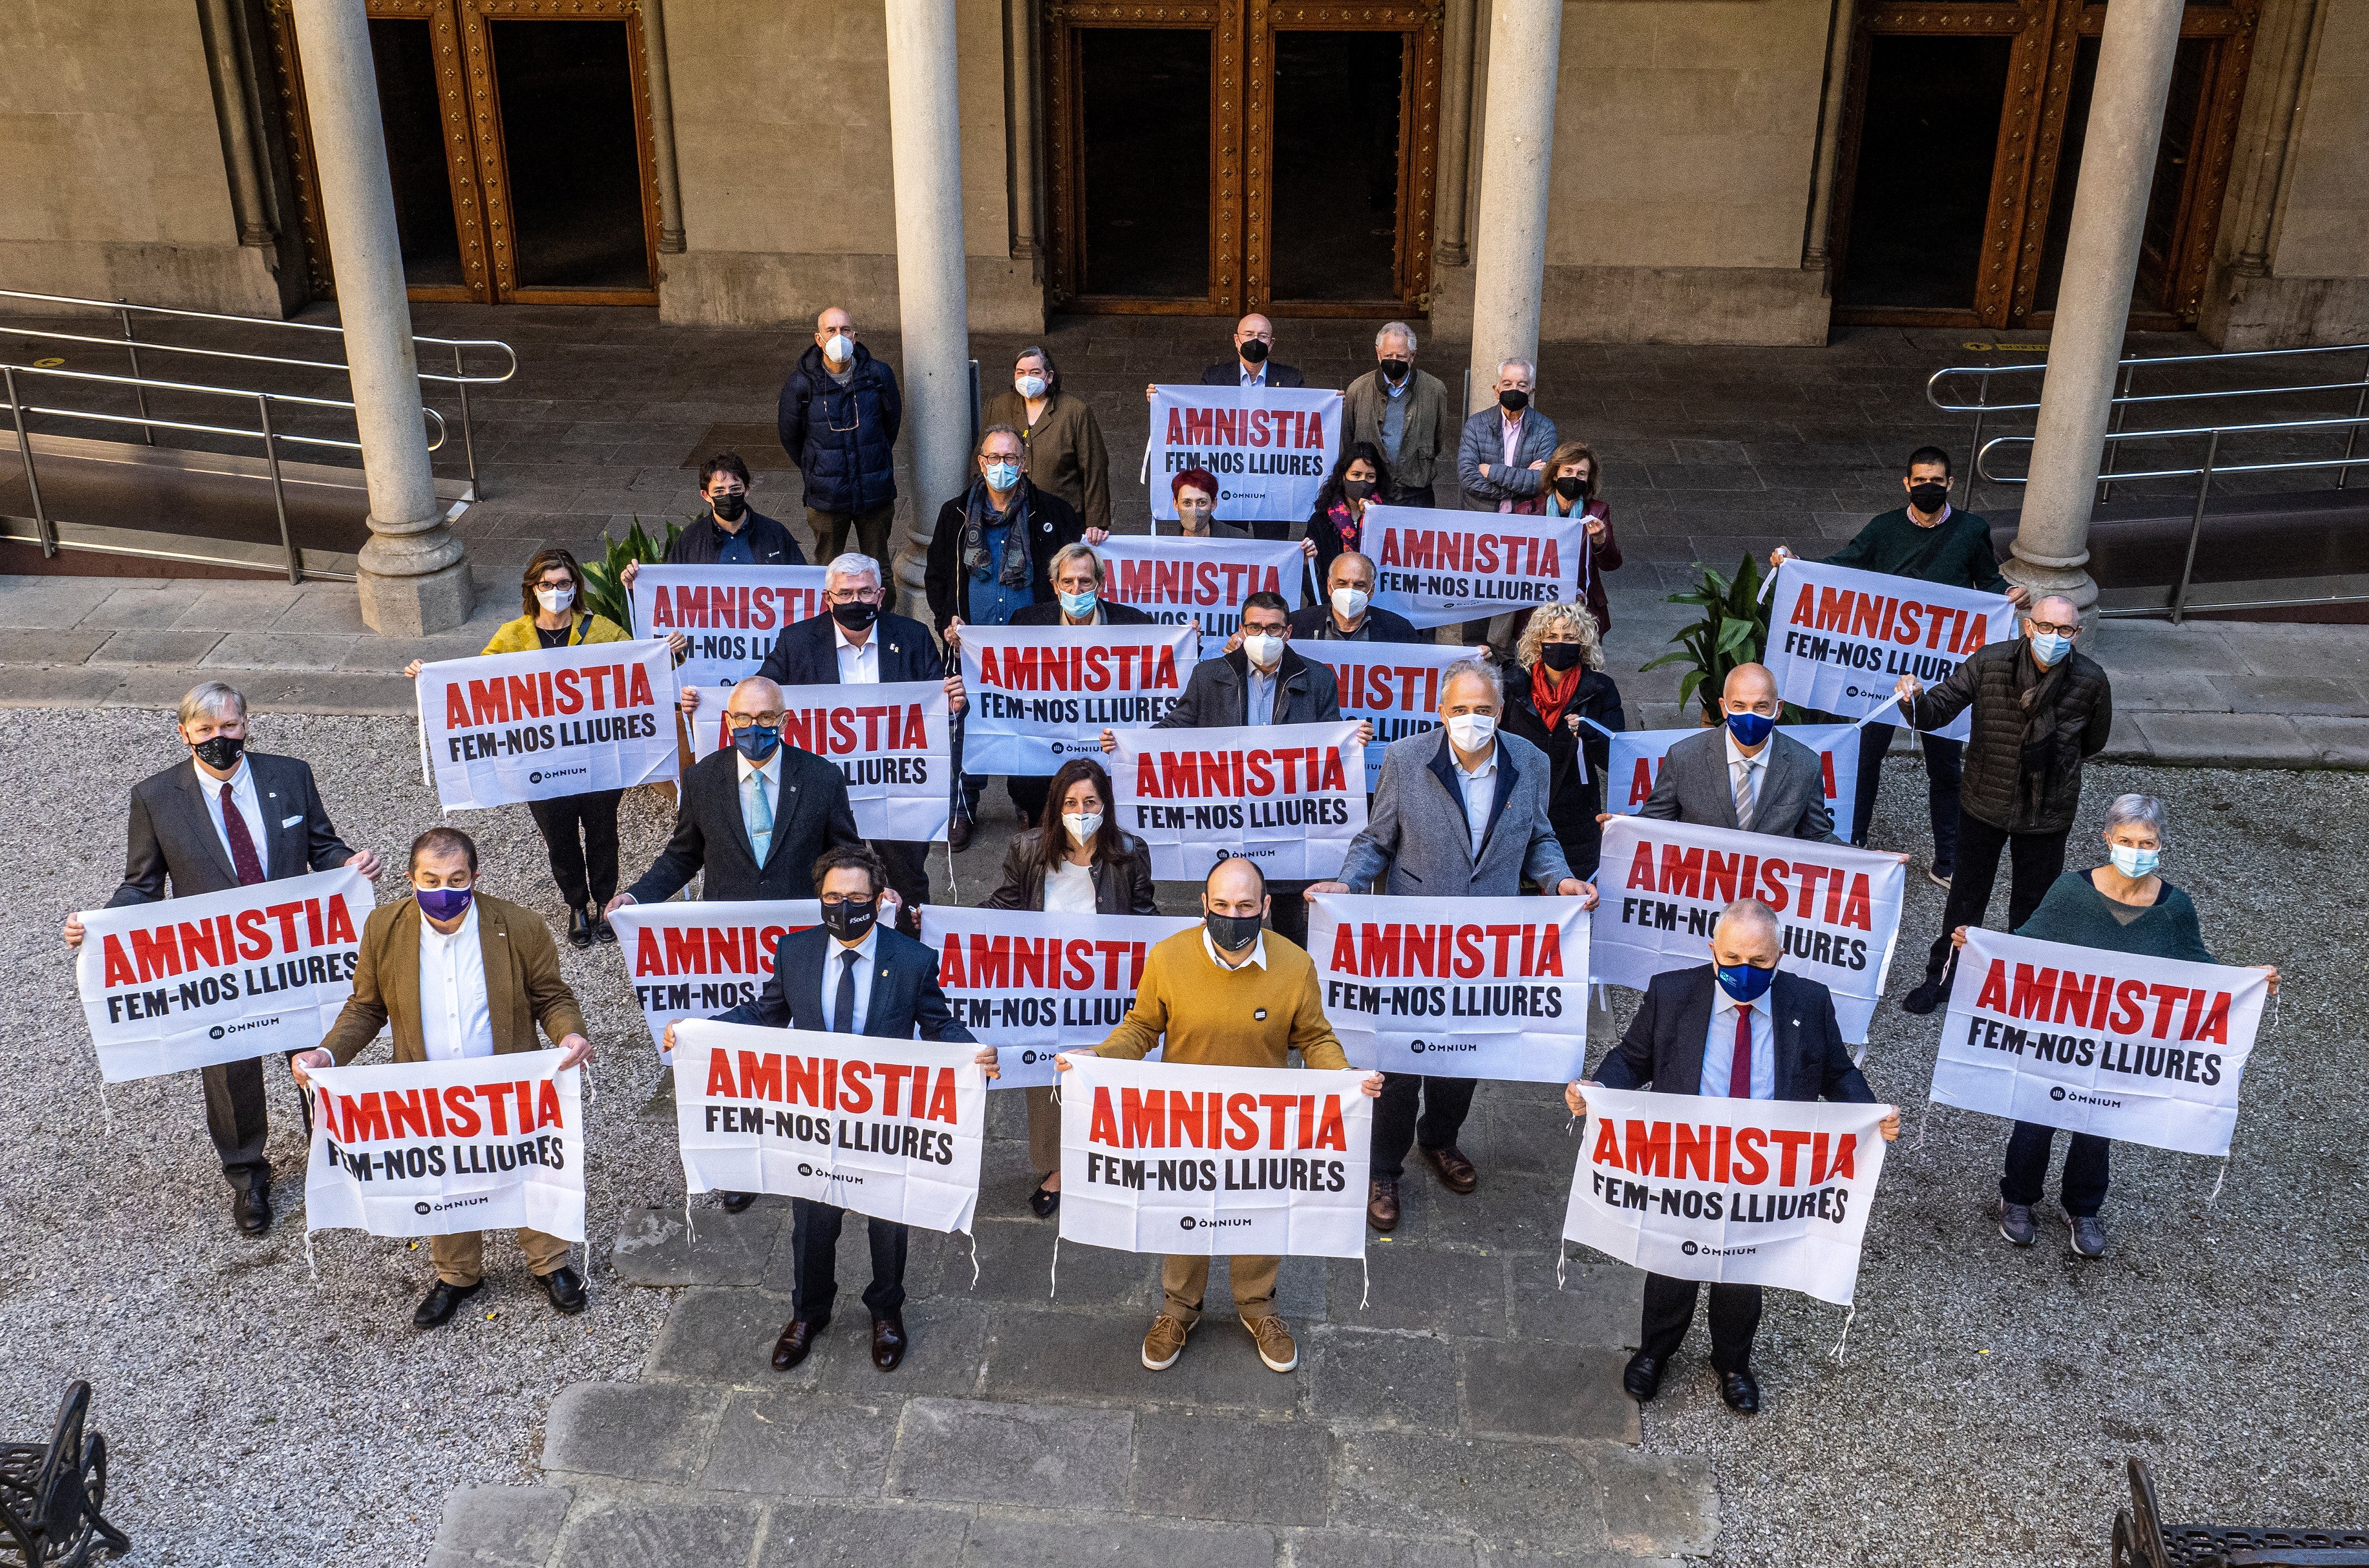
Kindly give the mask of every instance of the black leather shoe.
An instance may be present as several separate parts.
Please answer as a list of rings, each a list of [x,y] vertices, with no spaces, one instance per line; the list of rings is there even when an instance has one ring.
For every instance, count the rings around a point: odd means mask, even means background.
[[[452,1317],[459,1305],[483,1288],[483,1279],[465,1286],[454,1286],[440,1278],[415,1310],[413,1321],[416,1327],[425,1329],[439,1326]]]
[[[786,1371],[799,1365],[808,1355],[814,1340],[827,1325],[827,1320],[815,1322],[793,1318],[784,1327],[772,1352],[772,1364],[775,1370]]]
[[[613,944],[618,940],[615,930],[607,920],[600,906],[597,902],[590,910],[590,922],[593,934],[596,940],[601,943]]]
[[[1757,1382],[1746,1370],[1721,1374],[1721,1395],[1724,1402],[1733,1410],[1742,1414],[1756,1414],[1760,1407],[1759,1392]]]
[[[900,1364],[907,1348],[908,1342],[900,1314],[875,1319],[872,1325],[871,1358],[874,1366],[882,1372],[892,1371]]]
[[[1641,1403],[1652,1401],[1657,1393],[1665,1365],[1661,1360],[1641,1350],[1630,1358],[1623,1369],[1622,1385],[1624,1392]]]
[[[582,1277],[570,1266],[563,1266],[547,1274],[535,1276],[555,1310],[562,1314],[572,1315],[582,1311],[589,1302]]]
[[[950,850],[957,853],[968,847],[975,834],[975,823],[969,816],[955,816],[948,823],[948,842]]]
[[[1930,1014],[1937,1008],[1947,994],[1947,989],[1940,978],[1928,978],[1904,998],[1901,1004],[1905,1012],[1917,1015]]]
[[[747,1210],[754,1201],[757,1195],[750,1192],[718,1190],[719,1206],[727,1212],[735,1214]]]
[[[244,1190],[235,1190],[232,1213],[239,1230],[246,1235],[260,1236],[269,1230],[272,1219],[268,1181],[259,1179]]]
[[[588,911],[585,908],[578,907],[570,910],[566,938],[570,945],[578,949],[589,949],[593,944],[594,938]]]
[[[1058,1190],[1048,1190],[1041,1182],[1029,1196],[1028,1201],[1031,1211],[1039,1219],[1050,1218],[1058,1212],[1061,1196]]]

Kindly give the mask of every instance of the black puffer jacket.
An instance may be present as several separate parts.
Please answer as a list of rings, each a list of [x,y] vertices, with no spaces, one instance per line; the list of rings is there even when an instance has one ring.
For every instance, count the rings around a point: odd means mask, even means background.
[[[850,383],[843,388],[829,374],[820,346],[809,344],[784,383],[778,406],[778,431],[784,452],[804,474],[804,505],[812,511],[848,516],[895,501],[894,447],[901,426],[902,400],[893,371],[861,344],[856,345]]]
[[[1971,737],[1964,752],[1961,800],[1968,815],[2007,832],[2054,833],[2070,829],[2077,809],[2083,762],[2105,747],[2112,716],[2109,676],[2099,664],[2076,649],[2043,681],[2041,700],[2054,718],[2045,733],[2025,745],[2026,714],[2020,701],[2019,662],[2028,666],[2032,657],[2028,638],[1985,645],[1958,666],[1942,682],[1920,693],[1911,707],[1918,729],[1938,729],[1972,704]]]

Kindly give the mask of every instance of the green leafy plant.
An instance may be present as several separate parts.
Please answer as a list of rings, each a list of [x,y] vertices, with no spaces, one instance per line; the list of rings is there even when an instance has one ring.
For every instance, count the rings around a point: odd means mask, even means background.
[[[1696,562],[1700,574],[1692,591],[1666,595],[1667,601],[1701,608],[1704,617],[1673,635],[1674,648],[1642,667],[1645,671],[1674,662],[1687,667],[1678,690],[1681,707],[1690,699],[1700,704],[1707,723],[1719,723],[1718,701],[1729,673],[1739,664],[1759,661],[1768,635],[1769,607],[1759,601],[1763,576],[1759,561],[1746,554],[1731,578]]]
[[[663,540],[653,540],[637,515],[622,541],[603,532],[604,555],[601,560],[584,562],[584,607],[621,626],[632,629],[629,595],[622,583],[622,570],[628,562],[660,563],[684,529],[682,522],[669,521]]]

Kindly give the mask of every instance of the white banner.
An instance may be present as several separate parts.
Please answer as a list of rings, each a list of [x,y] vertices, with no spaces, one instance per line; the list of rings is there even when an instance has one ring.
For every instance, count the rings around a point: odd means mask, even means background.
[[[824,567],[818,566],[679,566],[643,564],[630,590],[634,628],[641,635],[661,638],[680,630],[691,643],[689,658],[678,670],[679,685],[726,688],[757,671],[784,627],[824,612]]]
[[[1064,1050],[1098,1045],[1127,1016],[1150,945],[1201,923],[1190,917],[1048,913],[933,904],[921,910],[921,940],[940,954],[940,982],[956,1020],[979,1041],[1000,1048],[998,1089],[1037,1087],[1055,1082],[1054,1055]]]
[[[1868,1215],[1886,1151],[1878,1126],[1894,1109],[1885,1105],[1711,1098],[1588,1088],[1587,1115],[1562,1234],[1622,1262],[1673,1278],[1780,1287],[1841,1305],[1851,1304]]]
[[[420,1236],[527,1227],[572,1242],[585,1241],[584,1145],[579,1069],[556,1070],[563,1052],[555,1048],[453,1060],[309,1070],[315,1103],[314,1135],[305,1186],[306,1229],[353,1228],[383,1236]]]
[[[964,768],[974,775],[1050,777],[1065,762],[1082,755],[1102,761],[1098,737],[1104,728],[1144,727],[1164,716],[1181,696],[1196,656],[1196,632],[1190,624],[1068,627],[964,626],[959,640],[960,670],[970,705],[965,719]]]
[[[1362,1071],[1210,1067],[1113,1060],[1080,1055],[1061,1082],[1061,1239],[1119,1250],[1166,1254],[1363,1256],[1372,1103],[1361,1093]]]
[[[2114,953],[1970,928],[1955,973],[1930,1094],[1935,1102],[2067,1130],[2198,1154],[2226,1155],[2237,1115],[2241,1080],[2253,1047],[2267,992],[2267,977],[2259,970]]]
[[[1118,730],[1110,761],[1118,825],[1148,841],[1156,880],[1200,880],[1220,859],[1252,857],[1270,880],[1320,880],[1338,875],[1349,844],[1368,823],[1364,765],[1355,722],[1239,727]]]
[[[1303,603],[1308,572],[1307,558],[1299,544],[1288,541],[1113,537],[1094,547],[1105,567],[1104,595],[1110,601],[1140,609],[1162,625],[1195,624],[1201,630],[1201,658],[1217,657],[1240,626],[1242,602],[1254,592],[1277,592],[1293,610]]]
[[[816,899],[765,901],[677,901],[622,906],[609,916],[636,998],[662,1061],[671,1060],[662,1045],[666,1027],[686,1017],[708,1018],[755,999],[772,973],[776,945],[784,935],[819,924],[819,903]]]
[[[916,842],[943,839],[951,809],[950,709],[942,681],[930,681],[868,685],[786,687],[782,745],[802,749],[834,763],[845,776],[857,828],[864,838]],[[705,693],[692,737],[693,749],[702,758],[732,746],[721,707],[705,699],[729,697],[727,688]]]
[[[1378,563],[1374,605],[1398,612],[1417,627],[1433,627],[1560,602],[1583,603],[1579,582],[1585,527],[1584,519],[1373,505],[1364,521],[1365,552]]]
[[[443,809],[492,807],[675,780],[679,770],[675,715],[677,689],[670,655],[663,640],[585,645],[436,662],[423,666],[415,682],[423,736]]]
[[[759,1027],[688,1019],[678,1026],[674,1072],[681,1151],[690,1191],[760,1192],[827,1202],[853,1212],[943,1231],[968,1231],[978,1197],[986,1105],[986,1080],[972,1045]]]
[[[1309,642],[1301,647],[1302,657],[1331,664],[1335,674],[1342,719],[1371,721],[1376,728],[1375,739],[1365,750],[1368,794],[1377,791],[1387,747],[1402,738],[1437,729],[1439,672],[1459,660],[1482,656],[1487,650],[1478,647],[1344,642]]]
[[[372,886],[360,873],[341,868],[212,893],[80,913],[86,935],[75,956],[76,981],[105,1082],[122,1082],[316,1047],[351,993],[361,925],[373,907]]]
[[[1791,558],[1782,562],[1774,578],[1766,662],[1777,678],[1782,698],[1802,706],[1856,719],[1893,696],[1899,675],[1911,674],[1928,686],[1939,684],[1970,654],[1986,644],[2015,637],[2017,611],[2002,595]],[[1969,712],[1933,733],[1960,741],[1970,737]]]
[[[1308,948],[1318,967],[1324,1010],[1352,1065],[1399,1073],[1562,1083],[1585,1075],[1587,1057],[1588,915],[1576,898],[1505,898],[1440,899],[1329,894],[1312,901]]]
[[[1605,824],[1597,882],[1602,896],[1593,949],[1596,979],[1642,990],[1656,973],[1708,964],[1711,931],[1721,910],[1739,898],[1757,897],[1775,911],[1783,929],[1782,968],[1828,986],[1846,1040],[1864,1044],[1894,947],[1905,887],[1905,864],[1893,854],[1802,840],[1631,817],[1617,817]]]
[[[1150,408],[1147,484],[1155,520],[1176,520],[1172,476],[1198,467],[1220,483],[1214,513],[1220,521],[1304,521],[1310,514],[1335,460],[1342,437],[1343,393],[1328,389],[1162,384],[1155,386]]]
[[[1663,759],[1673,745],[1707,731],[1700,727],[1618,732],[1609,738],[1606,810],[1629,816],[1642,810],[1658,777]],[[1795,739],[1818,756],[1825,801],[1838,837],[1848,837],[1854,819],[1858,767],[1863,729],[1855,724],[1777,726],[1774,733]]]

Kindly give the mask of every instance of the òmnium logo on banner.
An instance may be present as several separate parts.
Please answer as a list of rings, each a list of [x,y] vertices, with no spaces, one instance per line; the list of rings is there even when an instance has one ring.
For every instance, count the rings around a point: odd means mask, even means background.
[[[1055,1082],[1054,1058],[1061,1051],[1101,1043],[1125,1017],[1133,1002],[1149,946],[1198,923],[1184,917],[1066,914],[933,904],[921,910],[921,941],[940,954],[940,980],[955,1016],[980,1042],[1000,1048],[998,1088],[1031,1088]]]
[[[1782,698],[1806,708],[1858,718],[1892,698],[1900,675],[1913,675],[1928,686],[1938,684],[1977,647],[2015,635],[2016,610],[2003,595],[1791,558],[1783,561],[1773,580],[1768,664],[1777,678]],[[1970,713],[1963,713],[1935,734],[1960,740],[1969,738]]]
[[[768,901],[670,901],[623,906],[610,915],[637,1001],[664,1061],[663,1036],[667,1026],[687,1017],[707,1018],[754,1000],[772,973],[776,946],[783,936],[820,923],[818,900]]]
[[[1315,879],[1334,876],[1367,818],[1363,758],[1356,724],[1346,722],[1220,728],[1118,730],[1110,761],[1118,825],[1150,843],[1154,878],[1168,880],[1201,879],[1222,858],[1248,856],[1272,879]]]
[[[1172,475],[1199,467],[1219,481],[1216,515],[1225,521],[1298,521],[1307,518],[1333,464],[1342,437],[1343,393],[1328,389],[1161,384],[1153,389],[1146,472],[1154,518],[1171,521],[1178,517],[1171,484]]]
[[[1071,756],[1101,757],[1098,738],[1103,728],[1141,727],[1159,722],[1179,699],[1194,658],[1196,634],[1190,625],[1002,627],[964,626],[959,641],[961,672],[970,704],[965,723],[964,767],[974,775],[1050,776]]]
[[[444,661],[423,666],[415,681],[422,735],[441,802],[445,808],[483,807],[674,779],[679,774],[674,715],[677,690],[671,657],[664,641],[591,644]]]

